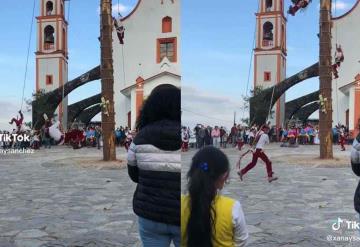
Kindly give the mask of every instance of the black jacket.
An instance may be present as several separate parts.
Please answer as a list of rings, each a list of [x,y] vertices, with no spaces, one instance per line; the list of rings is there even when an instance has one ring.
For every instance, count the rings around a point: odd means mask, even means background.
[[[153,221],[180,226],[180,194],[181,172],[181,155],[180,151],[181,143],[181,138],[180,133],[181,127],[180,123],[164,120],[145,127],[136,135],[128,151],[128,172],[131,179],[138,184],[133,199],[133,208],[135,213],[139,216]]]

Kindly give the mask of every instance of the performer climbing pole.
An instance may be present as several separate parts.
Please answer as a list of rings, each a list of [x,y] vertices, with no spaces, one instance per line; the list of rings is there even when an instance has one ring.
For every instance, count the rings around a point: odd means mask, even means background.
[[[338,73],[338,68],[340,68],[341,63],[344,62],[344,56],[343,51],[341,47],[341,45],[336,44],[336,49],[334,57],[335,58],[335,62],[332,66],[332,69],[334,76],[335,79],[339,78]]]
[[[117,36],[121,45],[125,44],[124,43],[125,29],[123,24],[121,20],[122,17],[119,13],[119,17],[117,19],[113,17],[113,21],[114,27],[117,33]]]

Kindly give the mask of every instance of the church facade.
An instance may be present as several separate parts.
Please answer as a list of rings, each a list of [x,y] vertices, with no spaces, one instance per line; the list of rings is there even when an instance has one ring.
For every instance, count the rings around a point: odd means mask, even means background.
[[[344,59],[339,69],[339,78],[332,81],[333,85],[332,86],[333,90],[332,94],[333,104],[333,121],[334,125],[338,123],[344,124],[348,127],[353,137],[359,132],[358,127],[360,123],[360,48],[358,44],[360,40],[360,29],[356,28],[360,22],[360,0],[358,0],[352,8],[346,13],[339,17],[333,18],[332,41],[332,50],[334,53],[337,45],[341,45],[344,55]]]
[[[180,0],[139,0],[132,12],[121,20],[124,30],[123,44],[120,44],[115,28],[113,34],[114,86],[115,117],[116,126],[127,126],[134,128],[141,108],[144,102],[154,88],[159,85],[164,84],[170,84],[180,87],[181,78],[180,61]]]

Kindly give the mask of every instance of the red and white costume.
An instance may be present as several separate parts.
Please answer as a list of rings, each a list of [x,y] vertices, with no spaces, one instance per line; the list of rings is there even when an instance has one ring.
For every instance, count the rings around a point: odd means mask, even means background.
[[[300,9],[305,8],[308,6],[311,1],[312,0],[292,0],[292,1],[294,5],[289,7],[288,13],[293,16],[295,16],[296,12]]]
[[[188,132],[186,128],[183,128],[181,134],[182,144],[181,148],[182,152],[184,152],[188,151],[189,137],[189,136]]]
[[[257,136],[256,139],[257,140],[255,152],[253,152],[253,157],[251,162],[244,168],[240,171],[241,177],[247,173],[250,170],[255,167],[259,158],[263,160],[265,162],[266,166],[267,173],[269,181],[273,178],[272,163],[264,152],[263,150],[265,145],[270,143],[268,134],[263,131],[260,131]]]
[[[20,119],[16,118],[12,118],[10,122],[8,123],[13,124],[15,122],[17,129],[16,129],[18,134],[19,133],[22,131],[22,126],[24,118],[22,113],[20,109],[19,113],[20,115]]]
[[[345,141],[346,143],[345,129],[344,127],[340,127],[339,132],[341,133],[339,133],[340,135],[339,142],[341,146],[341,151],[345,151]]]
[[[125,29],[123,24],[121,20],[121,16],[120,15],[118,19],[114,18],[113,19],[114,26],[117,33],[117,34],[120,44],[124,44],[124,39]]]
[[[344,56],[341,46],[336,45],[335,59],[335,63],[332,66],[333,73],[336,80],[339,76],[338,75],[338,67],[339,69],[341,64],[344,60]]]

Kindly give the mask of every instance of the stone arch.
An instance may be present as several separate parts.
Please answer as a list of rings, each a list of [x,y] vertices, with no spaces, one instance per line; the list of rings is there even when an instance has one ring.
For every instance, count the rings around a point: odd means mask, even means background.
[[[261,125],[265,123],[267,118],[269,109],[273,107],[281,96],[290,88],[295,85],[307,79],[315,77],[319,75],[319,65],[320,64],[316,63],[311,66],[296,74],[286,79],[272,87],[267,88],[261,91],[252,97],[250,99],[250,124],[256,124]]]
[[[98,94],[80,101],[75,103],[68,106],[68,126],[72,126],[71,125],[75,120],[84,110],[93,105],[101,103],[101,94],[102,93]]]
[[[88,108],[81,112],[81,113],[76,119],[77,122],[79,122],[79,121],[85,124],[86,125],[88,125],[93,118],[99,113],[101,112],[101,107],[99,103]]]
[[[90,82],[101,78],[100,73],[100,66],[98,66],[80,76],[76,78],[71,81],[69,81],[62,86],[57,89],[43,95],[35,99],[32,103],[32,118],[33,128],[40,129],[44,123],[43,114],[45,113],[49,118],[53,117],[54,112],[58,106],[62,101],[63,97],[65,98],[68,94],[77,88]]]
[[[286,102],[285,107],[285,122],[291,119],[293,115],[297,112],[304,106],[319,99],[320,90],[314,92],[298,98],[288,102]]]
[[[306,122],[311,115],[318,110],[319,110],[320,106],[320,105],[319,101],[316,101],[302,107],[293,117],[293,118],[298,119],[304,122]]]

